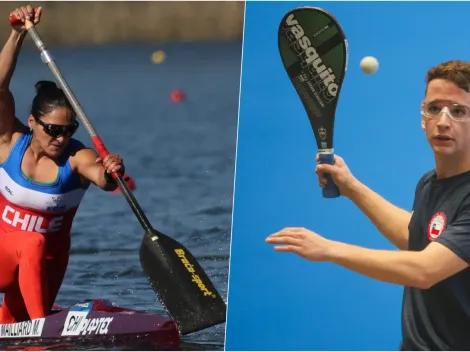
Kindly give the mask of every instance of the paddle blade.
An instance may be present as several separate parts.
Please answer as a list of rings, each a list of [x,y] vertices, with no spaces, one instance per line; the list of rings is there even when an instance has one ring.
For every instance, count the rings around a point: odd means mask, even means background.
[[[209,278],[192,254],[179,242],[153,229],[154,233],[145,233],[140,250],[140,259],[143,270],[148,279],[150,284],[157,294],[162,304],[178,326],[181,334],[185,335],[225,322],[226,318],[226,305]]]

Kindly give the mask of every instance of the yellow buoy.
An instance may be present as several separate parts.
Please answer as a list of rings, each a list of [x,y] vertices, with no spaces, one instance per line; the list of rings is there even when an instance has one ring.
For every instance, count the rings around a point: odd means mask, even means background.
[[[158,50],[154,52],[151,57],[152,62],[158,64],[162,63],[165,59],[166,55],[165,54],[162,50]]]

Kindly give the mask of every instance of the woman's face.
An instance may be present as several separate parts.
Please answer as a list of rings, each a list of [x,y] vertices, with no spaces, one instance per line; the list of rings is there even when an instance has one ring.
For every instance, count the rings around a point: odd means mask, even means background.
[[[73,112],[71,109],[64,107],[58,107],[41,117],[38,122],[31,114],[28,120],[28,125],[32,130],[34,139],[39,145],[45,154],[52,158],[56,158],[61,155],[68,144],[71,137],[75,132],[78,125],[75,120]]]

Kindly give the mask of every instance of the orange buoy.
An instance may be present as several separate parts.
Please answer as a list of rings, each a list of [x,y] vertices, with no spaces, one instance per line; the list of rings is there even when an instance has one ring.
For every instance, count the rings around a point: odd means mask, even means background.
[[[170,101],[175,102],[180,102],[184,100],[185,99],[185,95],[183,91],[178,89],[174,90],[170,93]]]

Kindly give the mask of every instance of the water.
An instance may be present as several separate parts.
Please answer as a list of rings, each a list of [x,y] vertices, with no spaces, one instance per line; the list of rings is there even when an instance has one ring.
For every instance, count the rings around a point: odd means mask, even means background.
[[[175,238],[188,248],[200,262],[225,300],[227,296],[227,284],[238,107],[241,51],[241,42],[222,43],[158,45],[116,45],[100,47],[64,48],[51,48],[54,58],[94,126],[111,152],[118,152],[123,156],[127,170],[137,183],[135,195],[153,226],[160,231]],[[142,273],[138,253],[143,231],[122,195],[105,193],[91,186],[78,212],[74,223],[72,252],[67,274],[56,303],[65,306],[87,298],[101,298],[108,299],[120,306],[165,314]],[[25,48],[21,55],[12,84],[12,90],[15,96],[18,116],[25,122],[34,92],[34,83],[41,79],[53,79],[49,69],[41,61],[35,48]],[[190,336],[184,339],[186,349],[223,349],[225,323]],[[187,95],[186,102],[170,103],[168,96],[173,89],[182,89]],[[167,56],[166,61],[158,65],[151,62],[150,57],[154,50],[164,50]],[[76,137],[91,146],[88,137],[82,128]]]

